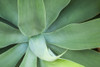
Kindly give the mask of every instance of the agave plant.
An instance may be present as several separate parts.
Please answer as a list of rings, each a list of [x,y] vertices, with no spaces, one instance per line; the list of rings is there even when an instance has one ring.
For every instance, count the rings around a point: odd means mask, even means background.
[[[100,18],[95,17],[100,14],[100,0],[0,0],[0,67],[99,67],[100,65],[99,60],[100,62],[100,54],[92,49],[100,47]]]

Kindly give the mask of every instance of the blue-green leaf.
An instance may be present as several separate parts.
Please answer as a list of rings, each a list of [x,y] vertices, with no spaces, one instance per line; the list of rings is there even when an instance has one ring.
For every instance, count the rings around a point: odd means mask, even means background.
[[[15,67],[17,63],[21,58],[24,54],[26,50],[27,46],[27,44],[25,43],[21,44],[18,44],[9,50],[0,55],[0,67]]]
[[[18,24],[20,29],[23,34],[29,37],[39,34],[44,31],[46,24],[46,15],[44,14],[46,14],[43,0],[18,0],[18,21],[19,19]]]
[[[32,37],[29,41],[29,46],[33,53],[38,57],[43,60],[49,61],[53,61],[57,59],[63,55],[66,51],[61,54],[57,56],[54,55],[52,51],[48,48],[47,47],[45,40],[43,35],[39,35]]]
[[[54,23],[49,29],[48,32],[56,30],[65,26],[71,23],[79,23],[87,20],[94,17],[100,13],[100,0],[94,0],[96,1],[92,0],[71,0],[70,4],[62,11],[57,19]]]
[[[21,34],[21,32],[19,30],[12,27],[2,22],[0,22],[0,48],[5,47],[9,45],[18,43],[27,42],[28,40],[28,38]]]
[[[61,10],[69,4],[70,0],[44,0],[45,7],[46,11],[46,16],[47,28],[55,21],[59,14]]]
[[[45,36],[45,37],[48,43],[49,42],[51,44],[61,47],[66,49],[75,50],[92,49],[90,48],[93,48],[100,47],[100,18],[98,19],[92,20],[84,23],[78,24],[77,23],[68,25],[62,28],[50,33],[46,33]]]
[[[20,67],[37,67],[37,58],[28,47],[27,50],[27,51],[21,64]]]
[[[100,62],[100,53],[93,50],[80,50],[82,51],[78,50],[76,51],[74,50],[69,50],[68,52],[67,50],[67,54],[66,52],[62,57],[62,58],[71,60],[72,61],[73,61],[85,66],[86,67],[99,67],[100,65],[99,60]],[[47,46],[50,47],[53,51],[54,52],[59,55],[60,54],[67,49],[63,49],[56,46],[50,44],[50,45]]]
[[[7,20],[17,26],[18,24],[18,15],[17,4],[17,0],[0,0],[0,17],[1,17]]]

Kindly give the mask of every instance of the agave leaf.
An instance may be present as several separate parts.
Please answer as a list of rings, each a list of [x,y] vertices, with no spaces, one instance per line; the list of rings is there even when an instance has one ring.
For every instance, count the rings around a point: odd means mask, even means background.
[[[17,26],[18,22],[17,24],[18,20],[18,16],[17,5],[17,0],[0,0],[0,17],[1,17],[9,21],[15,25]]]
[[[39,34],[44,31],[44,30],[46,23],[46,15],[44,14],[46,14],[43,0],[18,0],[18,12],[19,26],[20,29],[23,34],[29,37]]]
[[[13,44],[15,45],[11,45],[3,48],[0,48],[0,54],[1,54],[8,50],[17,44]]]
[[[24,58],[20,66],[21,67],[37,67],[37,57],[33,54],[29,48],[28,48]]]
[[[47,48],[44,37],[43,35],[39,35],[35,36],[29,40],[29,44],[30,48],[34,54],[38,57],[43,60],[49,61],[53,61],[57,59],[63,55],[66,51],[59,55],[60,56],[55,56],[52,51]]]
[[[44,0],[44,2],[46,10],[46,17],[47,27],[48,27],[55,21],[59,14],[61,10],[69,4],[70,0]]]
[[[0,55],[0,66],[3,67],[15,67],[15,66],[17,63],[21,58],[24,54],[26,50],[27,46],[27,44],[25,43],[21,44],[19,44],[15,46],[7,51]]]
[[[54,23],[49,29],[48,32],[56,30],[67,25],[71,23],[79,23],[87,20],[94,17],[95,16],[100,13],[100,0],[94,0],[96,1],[92,0],[83,0],[85,1],[81,0],[71,0],[70,4],[62,11],[58,18]]]
[[[100,47],[100,18],[98,19],[92,20],[84,23],[78,24],[71,24],[67,26],[55,31],[50,33],[46,33],[45,36],[46,40],[51,44],[64,48],[72,50],[78,50],[89,49],[93,48]]]
[[[97,52],[93,50],[85,50],[77,51],[73,50],[75,51],[68,50],[70,51],[66,51],[68,52],[66,53],[61,57],[67,59],[68,59],[83,65],[86,67],[99,67],[100,65],[99,60],[100,62],[100,53]],[[55,53],[59,55],[61,53],[66,50],[53,45],[48,45]]]
[[[64,59],[56,59],[58,60],[52,62],[42,61],[41,59],[41,67],[85,67],[81,65],[71,61]]]
[[[25,36],[21,34],[19,30],[12,27],[2,22],[0,22],[0,48],[13,44],[25,42],[28,40],[26,36],[25,38]]]

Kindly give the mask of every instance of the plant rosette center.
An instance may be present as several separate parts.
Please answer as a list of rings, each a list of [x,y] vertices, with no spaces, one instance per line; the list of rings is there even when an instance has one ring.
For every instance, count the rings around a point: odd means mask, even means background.
[[[96,15],[100,14],[100,0],[74,0],[0,0],[0,67],[15,67],[17,63],[20,67],[96,67],[94,66],[99,67],[100,65],[99,63],[100,59],[100,54],[99,54],[91,49],[95,48],[100,47],[100,18],[96,17]],[[19,60],[22,58],[22,59],[21,63]],[[14,44],[16,45],[12,46],[10,46]],[[8,62],[5,64],[3,63]],[[18,63],[18,62],[20,63],[19,65]],[[89,59],[88,61],[86,60]]]

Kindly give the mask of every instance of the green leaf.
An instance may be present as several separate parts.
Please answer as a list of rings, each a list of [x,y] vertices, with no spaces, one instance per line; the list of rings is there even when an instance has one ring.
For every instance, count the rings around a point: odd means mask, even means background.
[[[47,27],[48,27],[55,21],[59,14],[61,10],[69,4],[70,0],[44,0],[44,2],[46,10],[46,17]]]
[[[21,34],[19,30],[12,27],[2,22],[0,22],[0,48],[13,44],[25,42],[27,42],[28,38]]]
[[[28,48],[24,58],[20,66],[21,67],[37,67],[37,57],[33,54],[29,48]]]
[[[26,50],[27,46],[27,44],[25,43],[21,44],[19,44],[16,46],[7,51],[0,55],[0,66],[3,67],[15,67],[15,66],[17,63],[21,58],[24,54]]]
[[[18,15],[19,23],[19,27],[22,33],[27,36],[29,37],[39,34],[44,31],[44,29],[46,25],[46,15],[44,14],[46,14],[43,0],[18,0],[18,13],[19,17]]]
[[[87,20],[91,18],[92,18],[100,13],[100,0],[94,0],[96,1],[92,0],[71,0],[70,4],[62,11],[58,18],[54,23],[49,29],[48,32],[56,30],[67,25],[71,23],[79,23]]]
[[[85,67],[81,65],[71,61],[64,59],[59,59],[57,60],[52,62],[42,61],[41,62],[41,67]]]
[[[66,49],[75,50],[92,49],[90,48],[93,48],[100,47],[100,18],[98,19],[92,20],[84,23],[78,24],[71,24],[60,29],[50,33],[46,33],[45,36],[45,37],[48,43],[49,42],[51,44],[61,47]]]
[[[1,17],[7,20],[17,26],[18,22],[18,15],[17,4],[17,0],[0,0],[0,17]]]
[[[17,44],[13,44],[15,45],[10,45],[6,47],[2,48],[0,48],[0,54],[1,54],[8,50]]]
[[[61,54],[57,56],[54,55],[52,51],[48,48],[47,48],[45,40],[43,35],[39,35],[32,37],[29,41],[29,46],[33,53],[38,57],[43,60],[49,61],[53,61],[57,59],[63,55],[66,51]]]
[[[72,61],[76,62],[85,66],[86,67],[99,67],[100,65],[99,60],[100,62],[100,53],[93,50],[84,50],[78,51],[80,50],[77,51],[73,50],[75,51],[68,50],[70,51],[66,51],[68,52],[66,53],[61,57],[67,59],[68,59]],[[54,52],[59,55],[61,53],[66,50],[53,45],[48,45],[48,47],[50,47],[53,51]]]

